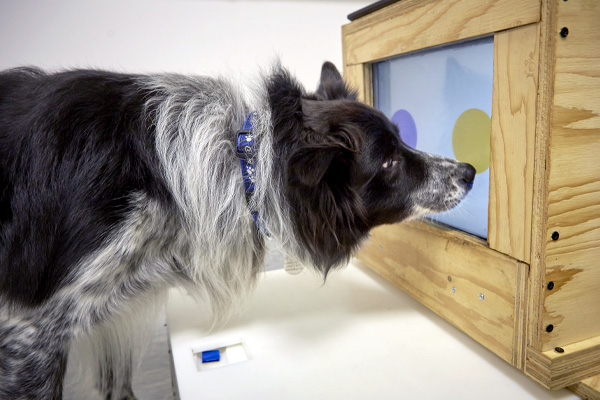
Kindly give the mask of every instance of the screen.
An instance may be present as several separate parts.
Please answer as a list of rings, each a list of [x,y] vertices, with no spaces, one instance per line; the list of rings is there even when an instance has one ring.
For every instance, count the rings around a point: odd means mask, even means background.
[[[401,137],[406,144],[419,150],[448,157],[472,164],[477,171],[473,189],[458,207],[452,210],[430,216],[431,219],[487,239],[488,219],[490,144],[493,79],[493,60],[494,54],[493,37],[467,42],[409,54],[373,64],[373,85],[375,106],[387,115],[399,128]]]

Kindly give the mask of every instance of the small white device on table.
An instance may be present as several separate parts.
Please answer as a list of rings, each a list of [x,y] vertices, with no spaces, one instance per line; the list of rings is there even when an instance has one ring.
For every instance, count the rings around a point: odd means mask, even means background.
[[[282,270],[269,271],[262,275],[256,291],[245,305],[240,316],[235,317],[222,327],[209,331],[210,322],[192,298],[179,291],[172,291],[167,311],[167,318],[177,391],[182,400],[272,399],[283,400],[326,399],[330,400],[399,399],[555,399],[579,399],[567,390],[548,392],[499,358],[385,280],[355,261],[344,269],[332,272],[324,285],[321,277],[308,270],[293,276]]]

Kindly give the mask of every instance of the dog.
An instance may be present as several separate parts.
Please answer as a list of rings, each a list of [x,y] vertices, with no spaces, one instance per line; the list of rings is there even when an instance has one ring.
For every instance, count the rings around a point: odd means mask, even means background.
[[[135,322],[151,304],[160,304],[168,288],[181,286],[210,302],[215,317],[223,316],[251,290],[262,267],[267,237],[278,242],[288,256],[323,273],[347,263],[372,228],[454,208],[473,186],[475,171],[471,165],[417,151],[402,143],[397,127],[381,112],[357,101],[357,94],[347,86],[333,63],[324,63],[316,92],[306,91],[279,62],[252,84],[220,78],[173,75],[138,75],[89,70],[48,73],[29,67],[0,72],[0,399],[60,399],[69,350],[74,342],[85,339],[93,343],[98,390],[105,399],[135,398],[131,389],[131,334],[136,334]]]

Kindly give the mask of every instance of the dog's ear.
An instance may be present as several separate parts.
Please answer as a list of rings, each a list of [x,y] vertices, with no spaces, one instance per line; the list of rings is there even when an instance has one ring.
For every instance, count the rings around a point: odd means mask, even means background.
[[[317,186],[324,176],[333,160],[334,156],[333,152],[328,152],[320,150],[316,150],[310,147],[304,147],[296,152],[291,158],[290,163],[290,180],[293,182],[299,183],[303,186],[308,187],[313,187]]]
[[[343,165],[349,165],[351,155],[341,147],[336,145],[332,146],[319,144],[308,144],[297,150],[291,157],[289,167],[289,177],[291,182],[307,189],[314,189],[320,186],[327,179],[326,174],[333,176],[336,170],[341,170]],[[340,184],[344,177],[339,175]]]
[[[293,143],[287,168],[288,186],[288,200],[292,206],[294,222],[299,238],[310,253],[312,262],[326,276],[331,267],[344,264],[349,258],[362,236],[368,232],[367,218],[362,199],[359,193],[360,184],[358,160],[362,149],[363,135],[357,124],[352,123],[348,117],[348,110],[338,102],[328,102],[304,99],[302,103],[303,125],[302,132]]]
[[[291,180],[308,187],[315,187],[320,183],[328,172],[342,185],[348,182],[342,182],[350,172],[351,167],[357,154],[361,151],[362,136],[355,125],[347,122],[344,118],[340,118],[341,111],[336,109],[321,101],[303,99],[302,104],[303,124],[302,133],[292,154],[289,165],[289,171]]]
[[[324,100],[340,100],[344,99],[349,100],[357,100],[357,92],[348,88],[341,75],[333,63],[329,62],[325,62],[322,67],[320,81],[317,90],[317,95]]]

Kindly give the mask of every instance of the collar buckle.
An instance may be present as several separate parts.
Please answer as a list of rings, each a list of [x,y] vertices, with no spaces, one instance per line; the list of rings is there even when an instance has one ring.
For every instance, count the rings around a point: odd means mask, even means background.
[[[252,129],[242,129],[237,132],[237,137],[236,156],[240,159],[244,159],[250,161],[254,158],[254,139]]]

